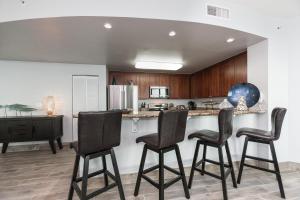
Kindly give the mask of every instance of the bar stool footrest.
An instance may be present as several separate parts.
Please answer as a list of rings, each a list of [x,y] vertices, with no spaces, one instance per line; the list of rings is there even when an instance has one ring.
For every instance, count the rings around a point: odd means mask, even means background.
[[[110,177],[113,181],[115,181],[114,183],[110,184],[109,185],[104,187],[89,194],[87,194],[86,198],[89,199],[94,197],[113,188],[113,187],[117,186],[116,181],[116,179],[114,175],[107,170],[106,171],[102,169],[103,170],[99,170],[90,174],[88,174],[88,178],[90,178],[101,174],[105,174]],[[80,197],[82,192],[77,183],[82,181],[82,177],[78,177],[80,178],[76,178],[76,180],[72,182],[72,185],[78,196]]]
[[[108,171],[103,172],[108,176],[114,181],[116,182],[116,178],[113,174]]]
[[[88,200],[89,199],[92,198],[98,195],[111,189],[116,186],[118,185],[116,183],[112,183],[105,187],[95,191],[91,193],[86,196]],[[74,189],[79,197],[80,197],[82,192],[81,191],[79,187],[75,181],[72,184]]]
[[[112,183],[105,187],[95,191],[87,195],[87,199],[93,198],[94,197],[111,189],[117,186],[117,185],[116,183]]]
[[[155,166],[148,168],[143,171],[143,174],[146,174],[159,168],[159,165],[155,165]]]
[[[164,165],[164,169],[165,169],[172,173],[177,175],[181,175],[182,174],[178,171],[168,166]],[[159,168],[159,165],[156,165],[154,166],[144,170],[143,173],[144,174],[146,174]]]
[[[220,167],[220,162],[214,161],[215,160],[205,159],[205,162],[208,162],[212,164],[219,165]],[[224,167],[229,168],[231,167],[229,165],[224,163]]]
[[[103,169],[101,170],[99,170],[90,174],[88,174],[88,178],[90,178],[101,174],[105,173]],[[76,177],[76,182],[78,182],[82,181],[82,178],[84,177],[78,177],[77,179]]]
[[[168,182],[164,184],[163,188],[164,187],[165,190],[167,188],[178,181],[179,181],[183,178],[181,176],[177,176],[179,177],[174,178]],[[144,179],[152,185],[156,187],[158,190],[159,188],[159,184],[153,180],[149,177],[144,174],[142,174],[142,178]]]
[[[214,174],[210,172],[204,170],[204,171],[198,168],[194,168],[195,170],[199,172],[213,177],[221,180],[221,176]]]
[[[199,172],[213,177],[221,180],[221,176],[215,174],[204,170],[204,171],[198,168],[195,168],[195,170]],[[226,178],[230,175],[232,168],[230,168],[226,170],[225,173],[225,178]]]
[[[141,177],[143,178],[152,185],[158,189],[159,189],[159,184],[157,183],[149,177],[144,174],[142,174]]]
[[[272,160],[267,159],[263,158],[257,157],[246,155],[245,154],[245,158],[247,158],[251,159],[265,162],[274,163],[274,161]]]
[[[164,184],[164,189],[168,188],[170,186],[178,181],[180,181],[182,177],[181,176],[177,176],[179,177],[174,178],[168,182]]]
[[[252,165],[245,163],[244,162],[244,166],[252,168],[259,170],[268,172],[276,174],[278,173],[274,170],[272,170],[260,167]]]

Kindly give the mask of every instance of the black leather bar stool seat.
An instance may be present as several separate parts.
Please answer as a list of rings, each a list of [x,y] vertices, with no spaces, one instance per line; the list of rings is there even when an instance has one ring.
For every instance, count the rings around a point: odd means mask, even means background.
[[[105,112],[80,112],[78,116],[78,142],[71,143],[71,147],[76,151],[76,156],[68,199],[71,200],[73,197],[74,189],[81,200],[86,200],[94,197],[116,186],[118,187],[121,200],[125,200],[125,198],[120,176],[115,154],[113,148],[120,145],[120,139],[122,116],[122,111],[107,111]],[[105,186],[89,194],[87,194],[88,179],[101,174],[104,174],[104,180]],[[97,171],[89,174],[89,161],[92,159],[102,157],[103,169]],[[114,175],[107,170],[106,159],[105,155],[111,155],[111,158],[114,171]],[[84,160],[83,173],[82,177],[77,177],[80,159],[81,156]],[[77,184],[82,181],[81,189]],[[114,183],[109,183],[109,178],[112,179]]]
[[[225,136],[221,138],[221,142],[219,139],[220,139],[220,133],[215,131],[207,130],[203,130],[195,132],[192,134],[190,134],[188,138],[190,139],[197,138],[206,141],[216,144],[222,144],[227,141],[227,139],[232,135],[223,135]]]
[[[203,130],[195,132],[189,135],[188,139],[194,139],[194,138],[198,139],[197,142],[192,165],[188,187],[191,189],[195,170],[199,172],[203,175],[205,174],[221,180],[222,181],[223,197],[224,199],[228,199],[227,194],[226,179],[229,174],[231,174],[232,181],[235,188],[237,187],[234,171],[234,169],[231,157],[229,146],[227,140],[231,137],[232,133],[232,127],[233,109],[222,109],[219,113],[218,118],[219,132],[208,130]],[[219,162],[211,160],[206,158],[207,146],[214,147],[218,149],[219,158]],[[205,170],[205,166],[206,162],[213,164],[219,165],[220,167],[221,176],[212,173]],[[201,160],[197,162],[198,158],[199,148],[201,144],[204,146],[203,152],[203,156]],[[224,163],[222,147],[225,146],[228,161],[228,165]],[[197,167],[201,165],[201,169]],[[225,172],[225,167],[228,168]]]
[[[285,195],[283,186],[279,167],[278,163],[275,149],[273,141],[275,141],[279,139],[284,118],[287,111],[285,108],[274,108],[271,115],[271,121],[272,127],[271,131],[267,131],[258,129],[248,128],[243,128],[239,129],[237,133],[237,137],[246,136],[241,160],[238,178],[237,182],[240,184],[244,165],[245,166],[264,171],[269,172],[276,174],[276,176],[278,183],[282,199],[285,198]],[[259,143],[271,145],[270,146],[272,156],[272,160],[257,157],[246,155],[248,143],[249,141]],[[251,165],[245,163],[245,158],[266,162],[273,163],[275,170],[266,169],[261,167]]]
[[[173,111],[160,111],[158,119],[158,133],[146,135],[138,138],[136,140],[137,143],[141,142],[145,143],[143,151],[139,170],[135,190],[133,195],[138,196],[141,178],[143,178],[158,189],[159,189],[159,200],[164,200],[164,190],[176,182],[182,180],[186,198],[190,198],[183,166],[179,148],[177,144],[178,143],[184,140],[188,110],[177,110]],[[179,171],[176,170],[168,166],[164,165],[164,153],[168,152],[174,150],[175,150],[179,167]],[[159,164],[144,170],[144,166],[147,152],[148,149],[153,151],[159,154]],[[153,180],[149,178],[146,174],[159,168],[159,183],[157,183]],[[165,183],[164,180],[164,169],[165,169],[177,175],[177,177]]]

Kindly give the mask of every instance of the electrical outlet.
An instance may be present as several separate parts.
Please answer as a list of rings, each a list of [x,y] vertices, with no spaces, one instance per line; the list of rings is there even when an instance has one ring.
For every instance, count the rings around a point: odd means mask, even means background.
[[[132,121],[132,131],[133,133],[137,133],[138,129],[138,124],[139,118],[133,118]]]

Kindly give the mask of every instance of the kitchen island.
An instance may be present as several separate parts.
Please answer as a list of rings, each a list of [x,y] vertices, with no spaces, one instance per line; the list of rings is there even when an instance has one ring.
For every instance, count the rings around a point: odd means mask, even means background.
[[[159,112],[157,111],[141,111],[137,114],[123,114],[121,137],[121,142],[120,146],[115,148],[116,155],[121,175],[122,174],[137,173],[141,157],[144,143],[135,144],[136,138],[148,134],[157,132],[157,123]],[[189,112],[187,123],[185,140],[178,145],[180,149],[184,166],[189,167],[191,166],[196,144],[196,140],[188,140],[188,135],[197,130],[204,129],[218,130],[218,114],[219,110],[197,110]],[[233,136],[228,140],[232,156],[233,161],[239,161],[242,153],[244,138],[237,138],[235,135],[238,128],[245,127],[260,128],[260,121],[265,114],[266,113],[253,111],[235,111],[233,121]],[[158,157],[156,153],[148,151],[145,166],[145,168],[158,164]],[[171,152],[165,155],[165,161],[167,165],[177,168],[177,164],[176,157],[174,152]],[[209,148],[207,150],[207,157],[214,160],[218,160],[217,150]],[[255,144],[250,144],[248,149],[249,155],[258,155],[258,146]],[[91,168],[101,167],[101,160],[96,160],[91,164]],[[199,155],[202,155],[202,147],[201,145]]]

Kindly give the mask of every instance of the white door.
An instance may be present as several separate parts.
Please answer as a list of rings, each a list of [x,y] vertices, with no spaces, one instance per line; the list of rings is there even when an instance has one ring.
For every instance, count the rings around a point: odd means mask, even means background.
[[[99,76],[89,75],[74,75],[73,78],[72,104],[72,108],[73,116],[76,116],[77,116],[80,111],[99,111]],[[77,130],[77,118],[73,117],[73,141],[77,141],[78,137]]]

